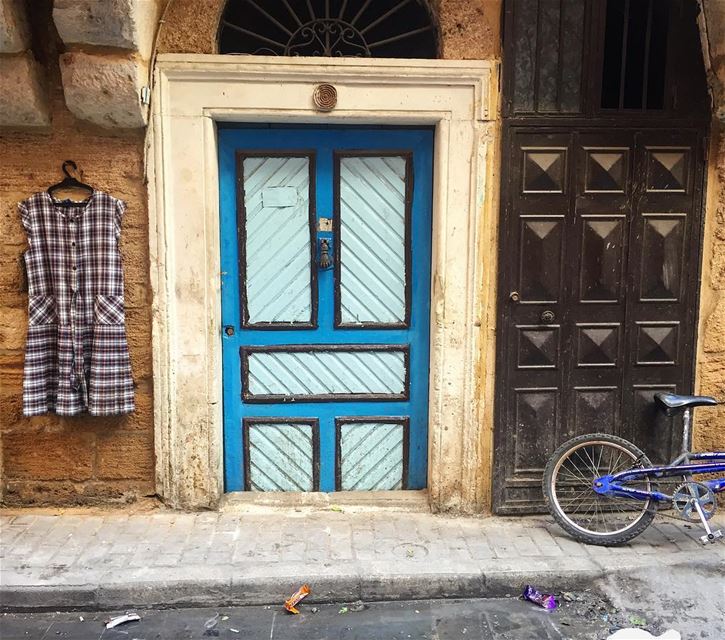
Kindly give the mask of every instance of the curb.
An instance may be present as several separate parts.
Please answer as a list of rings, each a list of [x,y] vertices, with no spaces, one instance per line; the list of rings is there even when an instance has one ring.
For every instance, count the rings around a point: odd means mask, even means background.
[[[191,576],[187,579],[133,581],[91,585],[0,585],[0,612],[32,612],[74,610],[102,611],[135,608],[211,607],[255,605],[280,605],[303,581],[289,577],[248,577],[238,576],[222,579],[207,579]],[[321,576],[308,579],[313,591],[304,602],[314,604],[362,600],[366,602],[458,598],[495,598],[519,594],[523,584],[531,583],[544,590],[553,591],[584,589],[606,574],[600,567],[573,571],[474,571],[463,573],[429,573]]]

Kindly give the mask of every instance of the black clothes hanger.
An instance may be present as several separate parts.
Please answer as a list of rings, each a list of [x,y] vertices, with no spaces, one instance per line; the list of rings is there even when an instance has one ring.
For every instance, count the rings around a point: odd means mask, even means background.
[[[72,168],[74,173],[78,173],[78,168],[76,163],[71,160],[66,160],[62,166],[62,171],[66,177],[61,181],[47,188],[48,194],[52,197],[55,192],[61,189],[74,188],[83,189],[91,194],[95,191],[94,187],[80,181],[71,175],[68,170],[68,166]],[[77,203],[70,200],[65,200],[55,203],[61,206],[72,206]]]

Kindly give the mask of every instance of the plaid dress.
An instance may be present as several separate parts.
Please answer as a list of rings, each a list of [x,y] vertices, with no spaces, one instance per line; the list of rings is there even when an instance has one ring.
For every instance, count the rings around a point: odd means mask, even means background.
[[[134,410],[134,393],[125,327],[122,259],[119,248],[120,226],[126,203],[95,190],[88,199],[72,206],[61,206],[46,192],[37,193],[19,204],[20,216],[28,237],[29,247],[25,254],[29,288],[29,315],[24,374],[23,411],[27,417],[53,411],[60,415],[74,415],[84,412],[97,416],[129,413]]]

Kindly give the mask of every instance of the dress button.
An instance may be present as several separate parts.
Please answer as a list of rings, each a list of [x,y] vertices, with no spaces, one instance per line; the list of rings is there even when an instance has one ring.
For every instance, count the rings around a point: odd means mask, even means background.
[[[77,267],[75,266],[72,267],[73,271],[76,271]]]

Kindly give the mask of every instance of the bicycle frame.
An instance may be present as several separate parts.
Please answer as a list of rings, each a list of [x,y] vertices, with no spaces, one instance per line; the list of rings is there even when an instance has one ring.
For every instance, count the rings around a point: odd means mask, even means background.
[[[683,433],[681,454],[668,465],[642,468],[633,468],[618,473],[603,476],[595,480],[593,489],[596,493],[607,496],[629,497],[641,500],[653,500],[657,502],[668,502],[672,500],[672,496],[658,491],[645,491],[623,486],[619,483],[637,479],[651,477],[658,478],[708,473],[725,473],[725,451],[694,453],[690,452],[691,425],[692,409],[688,407],[683,412]],[[701,482],[715,493],[725,492],[725,477],[716,479]],[[716,461],[705,464],[690,464],[698,460]]]
[[[627,497],[643,500],[653,500],[657,502],[670,502],[673,496],[657,491],[646,491],[620,485],[620,483],[649,477],[658,478],[708,473],[725,473],[725,452],[713,452],[693,453],[685,452],[669,465],[629,469],[615,474],[602,476],[595,481],[593,488],[596,493],[603,495]],[[714,493],[725,492],[725,477],[717,479],[702,481]],[[689,463],[698,460],[715,462],[696,464]]]

